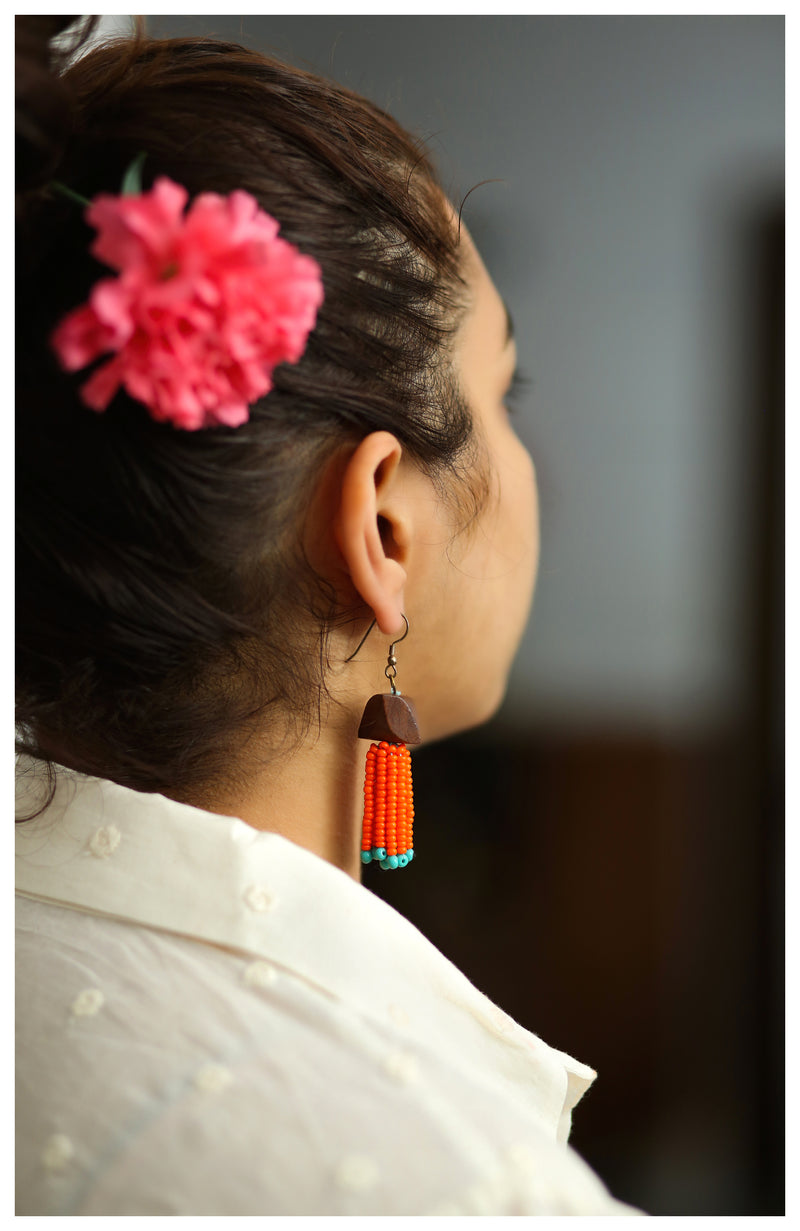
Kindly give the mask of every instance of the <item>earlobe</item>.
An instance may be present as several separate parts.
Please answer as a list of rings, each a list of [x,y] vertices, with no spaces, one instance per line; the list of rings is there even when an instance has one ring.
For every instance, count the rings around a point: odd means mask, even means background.
[[[372,611],[380,631],[389,637],[403,627],[402,615],[406,577],[405,565],[407,534],[392,496],[402,450],[396,438],[387,432],[374,432],[359,443],[342,474],[338,509],[334,526],[336,542],[353,588]]]

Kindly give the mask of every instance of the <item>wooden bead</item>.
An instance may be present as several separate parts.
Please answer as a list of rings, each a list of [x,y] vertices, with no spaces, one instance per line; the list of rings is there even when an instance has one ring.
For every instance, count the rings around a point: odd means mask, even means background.
[[[376,694],[367,701],[358,732],[359,738],[382,741],[381,748],[391,745],[416,745],[421,742],[416,715],[411,700],[399,694]]]

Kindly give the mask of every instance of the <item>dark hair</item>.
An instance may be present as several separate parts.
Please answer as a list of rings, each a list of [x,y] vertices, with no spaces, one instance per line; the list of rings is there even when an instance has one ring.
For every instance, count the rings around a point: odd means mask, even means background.
[[[15,80],[16,112],[15,165],[17,183],[29,186],[45,182],[52,174],[73,119],[73,106],[70,91],[58,74],[95,29],[97,17],[85,18],[75,27],[75,16],[16,15],[15,21],[16,65]]]
[[[474,511],[484,498],[471,419],[450,366],[449,340],[463,308],[458,233],[425,152],[386,113],[344,88],[237,45],[209,40],[160,40],[139,36],[91,49],[53,85],[70,93],[69,128],[55,177],[83,196],[118,191],[127,166],[145,150],[144,187],[165,174],[194,193],[246,189],[280,222],[282,236],[319,261],[326,297],[302,361],[276,369],[273,392],[253,406],[246,426],[189,432],[154,422],[143,407],[120,392],[103,415],[87,410],[75,392],[86,376],[68,377],[57,367],[47,341],[54,326],[104,272],[87,251],[93,236],[78,207],[46,186],[18,195],[17,310],[17,713],[22,750],[135,788],[197,799],[214,779],[230,779],[247,735],[273,706],[274,714],[309,722],[323,687],[327,633],[333,622],[366,614],[340,611],[302,556],[299,528],[321,466],[336,449],[375,430],[388,429],[423,470]],[[313,614],[317,644],[301,641],[300,611]]]

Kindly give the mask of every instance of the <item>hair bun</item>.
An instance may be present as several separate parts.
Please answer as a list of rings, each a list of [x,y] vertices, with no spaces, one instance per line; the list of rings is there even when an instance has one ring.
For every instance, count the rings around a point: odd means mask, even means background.
[[[96,23],[96,19],[81,25],[73,37],[60,47],[52,47],[51,41],[80,19],[75,16],[23,15],[15,18],[16,80],[16,191],[37,187],[51,178],[60,160],[72,125],[73,105],[69,90],[59,75],[61,68],[82,42]]]

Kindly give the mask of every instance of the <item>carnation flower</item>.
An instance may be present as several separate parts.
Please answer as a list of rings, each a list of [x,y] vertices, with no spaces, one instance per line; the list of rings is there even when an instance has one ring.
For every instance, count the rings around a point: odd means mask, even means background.
[[[120,386],[149,408],[152,417],[190,431],[219,424],[234,427],[248,420],[249,405],[270,391],[275,366],[300,360],[323,299],[321,272],[315,261],[278,236],[279,224],[246,192],[238,190],[225,197],[210,192],[198,195],[184,214],[188,196],[184,188],[162,176],[148,192],[122,196],[98,195],[88,207],[85,218],[98,232],[90,251],[119,275],[98,281],[85,304],[70,312],[55,330],[51,341],[63,367],[74,372],[109,352],[113,357],[96,369],[80,391],[86,405],[103,412]]]

